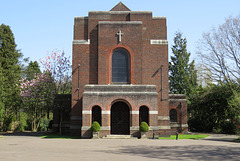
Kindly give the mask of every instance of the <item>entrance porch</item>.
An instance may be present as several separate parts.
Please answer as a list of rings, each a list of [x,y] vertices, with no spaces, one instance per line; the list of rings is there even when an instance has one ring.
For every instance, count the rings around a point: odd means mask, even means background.
[[[83,98],[82,123],[81,134],[82,138],[90,138],[92,134],[90,129],[92,122],[97,121],[102,124],[101,125],[100,137],[104,137],[108,135],[126,135],[139,136],[139,125],[142,120],[149,123],[150,130],[158,130],[158,94],[156,91],[156,85],[86,85],[84,89]]]

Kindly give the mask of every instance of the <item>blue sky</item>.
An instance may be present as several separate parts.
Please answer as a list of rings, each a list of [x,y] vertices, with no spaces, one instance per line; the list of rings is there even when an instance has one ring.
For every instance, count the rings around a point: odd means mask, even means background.
[[[72,51],[73,29],[74,17],[79,16],[87,16],[89,11],[108,11],[118,3],[121,2],[118,0],[67,0],[43,0],[39,1],[27,0],[0,0],[0,24],[3,23],[10,26],[14,34],[17,47],[23,53],[24,57],[30,57],[30,60],[38,60],[45,57],[48,50],[50,52],[55,49],[64,50],[67,55],[71,56]],[[169,56],[171,52],[170,48],[173,44],[173,39],[176,32],[181,31],[188,42],[188,51],[192,54],[191,59],[197,59],[196,53],[197,49],[197,43],[202,36],[202,33],[210,31],[212,27],[216,27],[220,24],[224,23],[225,19],[230,16],[236,16],[240,14],[240,0],[121,0],[125,5],[133,11],[152,11],[153,15],[157,17],[162,16],[168,17],[167,18],[169,49]]]

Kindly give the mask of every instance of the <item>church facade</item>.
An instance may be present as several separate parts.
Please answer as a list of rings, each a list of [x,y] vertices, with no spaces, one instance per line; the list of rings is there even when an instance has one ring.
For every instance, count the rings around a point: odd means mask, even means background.
[[[150,130],[147,135],[151,136],[154,130],[165,136],[177,131],[187,131],[187,107],[186,100],[184,95],[169,95],[168,70],[169,65],[168,60],[168,47],[166,17],[152,17],[152,12],[148,11],[132,11],[121,2],[109,11],[90,11],[87,17],[75,17],[74,22],[74,34],[72,60],[72,67],[73,71],[72,80],[72,104],[69,130],[71,135],[80,135],[84,138],[89,138],[93,135],[90,129],[93,121],[98,121],[101,126],[100,137],[104,137],[108,135],[126,135],[139,136],[139,126],[142,121],[147,122]]]

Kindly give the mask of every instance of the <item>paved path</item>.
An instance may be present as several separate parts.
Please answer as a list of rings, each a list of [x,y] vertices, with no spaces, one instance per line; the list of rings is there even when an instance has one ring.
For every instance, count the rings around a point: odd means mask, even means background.
[[[207,139],[199,140],[153,140],[149,139],[145,140],[135,139],[99,139],[95,140],[75,139],[44,139],[34,136],[25,136],[7,135],[0,139],[0,160],[3,161],[52,161],[115,161],[157,161],[161,160],[182,161],[195,160],[199,161],[214,160],[218,161],[220,160],[229,161],[227,160],[240,161],[240,143],[230,142],[230,139],[224,140],[223,138],[232,138],[228,136],[217,140],[222,136],[213,136]]]

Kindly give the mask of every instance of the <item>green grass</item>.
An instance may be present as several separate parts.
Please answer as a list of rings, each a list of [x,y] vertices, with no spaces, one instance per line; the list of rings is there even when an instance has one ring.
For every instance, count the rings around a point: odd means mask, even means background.
[[[203,138],[208,137],[208,135],[202,134],[196,135],[198,134],[193,135],[189,134],[180,134],[179,136],[178,134],[178,139],[199,139]],[[163,139],[174,140],[176,139],[176,135],[172,135],[169,137],[159,137],[159,139]]]
[[[238,143],[239,142],[240,142],[240,137],[236,139]]]
[[[63,135],[53,134],[49,134],[41,136],[41,138],[50,139],[79,139],[82,137],[76,136]]]

